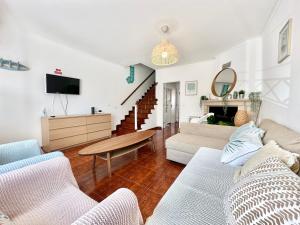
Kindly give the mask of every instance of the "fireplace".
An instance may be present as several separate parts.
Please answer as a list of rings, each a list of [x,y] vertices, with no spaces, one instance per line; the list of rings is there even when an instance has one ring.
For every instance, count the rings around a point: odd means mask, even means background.
[[[215,119],[217,124],[223,124],[230,125],[234,126],[234,119],[235,115],[238,110],[238,106],[227,106],[226,108],[222,106],[209,106],[209,111],[210,113],[214,113]]]

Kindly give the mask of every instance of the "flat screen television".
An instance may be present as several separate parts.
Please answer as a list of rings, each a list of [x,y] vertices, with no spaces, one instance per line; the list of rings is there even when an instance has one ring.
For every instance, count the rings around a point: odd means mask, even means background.
[[[49,93],[55,93],[66,94],[79,95],[80,93],[80,80],[75,78],[66,77],[58,75],[46,74],[46,92]]]

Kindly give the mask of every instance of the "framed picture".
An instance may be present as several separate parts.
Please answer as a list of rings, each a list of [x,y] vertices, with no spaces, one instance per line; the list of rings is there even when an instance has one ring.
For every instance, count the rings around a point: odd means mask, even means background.
[[[278,59],[278,63],[280,63],[284,61],[291,53],[291,45],[292,27],[292,19],[290,19],[285,25],[282,29],[279,34]]]
[[[197,95],[198,84],[197,81],[186,81],[185,86],[185,94],[186,96],[190,96]]]

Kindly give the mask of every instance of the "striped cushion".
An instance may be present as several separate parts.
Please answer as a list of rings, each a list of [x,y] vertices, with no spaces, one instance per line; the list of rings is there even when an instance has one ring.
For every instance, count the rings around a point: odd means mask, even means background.
[[[253,121],[251,121],[248,123],[243,125],[237,129],[233,132],[230,138],[230,141],[234,140],[239,138],[245,134],[257,134],[263,137],[264,133],[264,131],[256,126]]]
[[[277,158],[271,157],[257,167],[245,176],[235,185],[231,189],[225,198],[225,209],[227,217],[227,224],[234,225],[253,225],[262,224],[283,225],[300,224],[300,178],[296,175],[282,162]]]

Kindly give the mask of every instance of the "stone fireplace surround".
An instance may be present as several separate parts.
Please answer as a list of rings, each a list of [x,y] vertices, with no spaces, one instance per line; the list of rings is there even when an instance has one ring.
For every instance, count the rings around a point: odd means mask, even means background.
[[[227,107],[237,107],[239,111],[240,110],[244,110],[247,111],[250,120],[255,120],[255,116],[253,112],[251,110],[251,101],[248,99],[230,99],[226,100],[226,104],[224,102],[223,100],[216,99],[212,99],[210,100],[204,100],[202,101],[202,105],[201,107],[203,115],[205,115],[210,112],[209,109],[211,107],[224,107],[225,105],[229,106]]]

